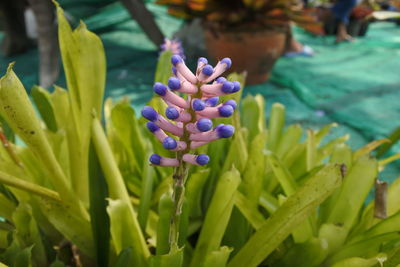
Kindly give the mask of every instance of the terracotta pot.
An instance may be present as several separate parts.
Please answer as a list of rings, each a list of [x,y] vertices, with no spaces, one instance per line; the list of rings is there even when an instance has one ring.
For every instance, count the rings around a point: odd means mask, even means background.
[[[265,30],[259,31],[217,31],[205,28],[205,41],[208,52],[210,58],[216,61],[225,57],[231,58],[233,63],[230,72],[240,72],[247,71],[247,75],[246,84],[256,84],[264,82],[268,79],[271,71],[277,59],[281,56],[284,51],[286,40],[286,34],[282,31]]]

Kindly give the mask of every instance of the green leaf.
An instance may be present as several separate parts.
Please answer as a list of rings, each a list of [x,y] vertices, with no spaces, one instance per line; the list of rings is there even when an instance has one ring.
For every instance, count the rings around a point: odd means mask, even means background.
[[[106,199],[108,196],[107,185],[98,160],[93,143],[91,143],[89,153],[89,190],[91,223],[92,227],[95,248],[96,250],[96,255],[97,265],[100,267],[104,267],[108,266],[108,262],[110,246],[110,221],[106,209],[107,203]]]
[[[290,125],[282,136],[277,147],[276,151],[276,155],[280,158],[282,159],[295,145],[299,143],[302,135],[302,129],[300,125],[296,124],[292,125]]]
[[[375,266],[380,262],[379,260],[375,258],[367,259],[356,257],[352,258],[349,258],[336,263],[331,267],[347,267],[349,266],[354,267],[371,267]],[[387,264],[383,265],[386,266],[386,265]]]
[[[264,110],[259,110],[261,109],[256,100],[253,96],[249,94],[241,101],[242,108],[241,109],[241,121],[242,127],[247,128],[249,131],[249,140],[252,140],[259,132],[263,130],[264,129],[260,129],[259,120],[260,122],[259,116],[264,113]],[[263,114],[263,118],[264,120],[264,116]]]
[[[225,267],[227,262],[229,258],[229,256],[233,249],[225,246],[224,246],[219,249],[220,250],[214,251],[213,251],[207,255],[203,265],[205,267],[209,266],[216,267]]]
[[[159,57],[156,69],[155,76],[155,82],[160,82],[164,84],[167,84],[168,80],[172,75],[172,62],[171,64],[172,51],[166,50],[161,53]]]
[[[203,169],[199,171],[190,175],[190,177],[187,182],[186,187],[186,199],[188,204],[188,208],[190,215],[190,217],[194,218],[198,217],[197,218],[202,216],[201,199],[201,194],[205,183],[210,172],[210,170],[208,169]]]
[[[240,175],[236,169],[232,169],[234,170],[227,172],[220,178],[213,196],[204,221],[203,224],[190,265],[191,267],[200,266],[204,258],[210,253],[218,249],[229,220],[234,204],[234,196],[240,181]]]
[[[49,93],[44,89],[38,86],[34,86],[31,90],[31,95],[34,101],[39,112],[48,129],[54,132],[56,132],[58,128],[54,112],[54,109],[52,105],[50,93]]]
[[[19,241],[19,243],[23,245],[23,247],[32,247],[32,254],[33,260],[37,266],[47,266],[47,261],[46,254],[45,250],[37,224],[32,215],[32,211],[30,206],[26,203],[20,203],[13,214],[13,221],[16,228],[16,236]]]
[[[167,254],[163,255],[157,255],[152,257],[151,260],[151,267],[173,267],[171,266],[177,267],[181,267],[183,262],[183,248],[179,248],[181,249],[174,250]]]
[[[259,229],[262,225],[264,223],[265,219],[263,216],[253,204],[254,203],[249,203],[250,201],[249,199],[245,197],[242,193],[238,192],[237,191],[235,198],[235,205],[243,215],[250,223],[255,230]]]
[[[132,266],[132,258],[133,248],[131,247],[127,247],[120,252],[115,262],[115,267],[123,267]]]
[[[282,104],[278,103],[274,103],[272,106],[269,120],[268,129],[269,130],[268,135],[268,140],[267,145],[268,149],[274,152],[275,152],[280,141],[280,140],[285,122],[285,108]]]
[[[94,240],[92,233],[91,225],[88,219],[81,216],[65,204],[44,199],[39,200],[41,210],[54,227],[60,232],[69,240],[79,248],[84,254],[93,259],[95,258]]]
[[[107,209],[111,223],[111,234],[116,251],[118,253],[123,249],[130,246],[134,246],[135,248],[133,258],[135,263],[140,264],[145,264],[145,259],[149,257],[150,253],[148,249],[138,222],[135,211],[130,203],[130,198],[110,147],[106,137],[98,119],[93,119],[92,126],[92,131],[93,141],[100,164],[108,185],[109,193],[110,197],[115,200],[110,200],[110,204]],[[127,235],[125,229],[131,229]],[[127,228],[121,228],[122,225]]]
[[[339,193],[338,194],[337,199],[328,216],[326,222],[327,223],[342,225],[349,231],[358,217],[361,209],[365,200],[373,185],[378,172],[378,165],[376,160],[368,157],[369,156],[363,156],[356,161],[353,165],[345,179]]]
[[[5,118],[13,130],[41,160],[43,164],[47,169],[48,173],[52,173],[48,177],[51,181],[53,185],[60,194],[61,198],[69,203],[74,203],[79,206],[79,203],[70,188],[65,174],[58,163],[49,143],[46,138],[45,134],[40,125],[40,122],[36,116],[34,109],[22,84],[15,74],[12,70],[12,63],[8,69],[6,75],[1,78],[0,83],[0,108]],[[82,206],[79,207],[78,207],[83,214],[83,216],[86,216]]]
[[[169,236],[171,219],[174,209],[174,203],[171,194],[166,193],[162,195],[158,205],[158,209],[159,219],[157,225],[157,236],[156,255],[162,255],[167,254],[169,250]]]
[[[114,200],[110,199],[107,209],[110,218],[111,226],[111,233],[112,239],[116,252],[119,253],[124,249],[129,247],[133,247],[132,254],[132,263],[136,266],[147,266],[147,258],[150,256],[148,251],[145,243],[143,245],[144,239],[142,232],[139,232],[139,237],[136,229],[132,229],[132,225],[137,225],[137,220],[135,223],[133,220],[134,216],[130,203],[124,200]]]
[[[261,263],[299,224],[305,220],[309,214],[341,184],[341,175],[339,167],[332,165],[328,165],[324,168],[308,181],[283,203],[283,204],[263,225],[249,240],[245,245],[227,265],[229,267],[241,267],[243,266],[254,267]]]
[[[304,243],[296,244],[287,251],[282,259],[278,262],[273,265],[279,267],[289,266],[304,267],[317,266],[322,263],[328,254],[328,250],[329,246],[325,239],[313,238]]]
[[[142,185],[139,205],[138,210],[138,221],[143,233],[146,228],[149,211],[151,203],[152,195],[153,191],[154,177],[155,175],[154,168],[144,159],[143,164]],[[150,149],[146,154],[145,159],[148,159],[152,153],[151,153]]]

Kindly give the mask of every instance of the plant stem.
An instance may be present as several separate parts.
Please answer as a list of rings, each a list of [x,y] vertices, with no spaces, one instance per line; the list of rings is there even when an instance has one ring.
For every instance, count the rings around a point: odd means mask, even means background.
[[[173,194],[174,207],[172,216],[171,217],[170,230],[169,235],[170,251],[174,250],[179,248],[178,239],[179,241],[179,234],[180,220],[182,212],[182,207],[184,202],[185,194],[185,184],[189,169],[189,165],[181,159],[184,157],[182,156],[190,152],[190,132],[185,128],[188,123],[196,123],[196,112],[192,108],[191,104],[190,107],[187,111],[191,114],[191,121],[183,124],[183,135],[180,139],[180,141],[184,141],[187,145],[186,149],[182,151],[178,151],[176,154],[179,164],[174,170],[173,177],[174,181]],[[193,98],[201,98],[202,95],[200,90],[197,91],[199,92],[189,99],[190,104]],[[197,86],[199,89],[202,84],[198,82]]]

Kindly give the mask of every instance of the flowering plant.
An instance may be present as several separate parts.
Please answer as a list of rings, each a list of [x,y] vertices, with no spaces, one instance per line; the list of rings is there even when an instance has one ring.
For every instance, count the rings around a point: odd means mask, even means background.
[[[218,62],[214,68],[208,64],[207,58],[199,58],[195,75],[191,72],[179,55],[173,55],[171,60],[174,77],[169,78],[167,86],[157,81],[153,88],[155,93],[159,95],[168,106],[165,111],[166,117],[177,123],[172,123],[159,114],[151,106],[145,106],[142,111],[142,116],[149,120],[147,128],[162,144],[165,149],[176,151],[176,158],[163,157],[157,154],[152,154],[149,160],[153,165],[175,167],[173,177],[175,181],[174,191],[175,197],[175,215],[172,220],[170,240],[171,246],[176,247],[179,233],[178,225],[184,197],[184,186],[188,171],[188,165],[206,165],[210,159],[206,154],[195,155],[190,152],[217,139],[232,137],[235,128],[231,125],[220,124],[213,128],[212,119],[220,117],[230,117],[233,113],[237,106],[236,102],[232,99],[218,105],[219,97],[237,92],[241,89],[238,81],[231,82],[220,76],[224,72],[231,67],[232,62],[229,58],[225,58]],[[179,138],[178,141],[167,135],[165,131]],[[173,92],[188,94],[186,99]]]

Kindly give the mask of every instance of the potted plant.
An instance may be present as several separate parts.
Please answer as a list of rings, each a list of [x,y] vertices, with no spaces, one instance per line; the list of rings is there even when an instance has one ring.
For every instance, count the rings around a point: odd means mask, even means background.
[[[195,1],[173,0],[158,0],[157,3],[169,6],[168,12],[172,15],[184,18],[189,18],[200,17],[204,28],[206,45],[210,58],[217,59],[225,57],[230,57],[235,64],[232,70],[238,72],[247,71],[248,74],[246,84],[255,84],[263,82],[267,80],[274,64],[284,51],[286,42],[286,37],[289,31],[289,21],[293,20],[300,23],[314,22],[314,20],[306,17],[300,9],[296,8],[292,0],[200,0]]]

